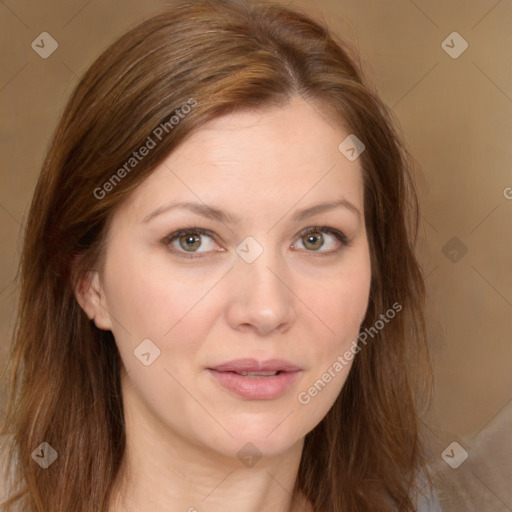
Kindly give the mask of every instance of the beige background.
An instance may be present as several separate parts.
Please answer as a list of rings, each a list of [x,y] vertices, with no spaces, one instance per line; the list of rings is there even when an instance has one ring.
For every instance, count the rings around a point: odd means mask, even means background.
[[[367,0],[326,0],[314,2],[290,2],[322,17],[333,29],[360,49],[365,69],[386,103],[392,107],[420,169],[417,178],[424,212],[420,252],[425,270],[431,305],[430,336],[436,356],[436,392],[430,420],[437,484],[443,511],[512,511],[512,496],[509,484],[512,480],[512,249],[512,175],[511,170],[512,58],[512,4],[510,0],[453,1],[397,0],[382,2]],[[0,6],[0,37],[2,41],[3,64],[0,79],[0,110],[2,162],[0,200],[1,265],[0,270],[0,358],[5,358],[11,335],[17,291],[13,281],[19,252],[19,238],[44,152],[65,101],[87,67],[107,44],[142,18],[164,9],[165,1],[26,1],[5,0]],[[42,59],[31,47],[32,40],[46,30],[60,45],[48,59]],[[442,42],[456,30],[470,46],[455,60],[443,49]],[[450,468],[440,454],[454,440],[456,457],[465,449],[469,458],[457,469]],[[5,404],[5,381],[0,390],[0,414]],[[448,44],[460,49],[460,41],[447,39]]]

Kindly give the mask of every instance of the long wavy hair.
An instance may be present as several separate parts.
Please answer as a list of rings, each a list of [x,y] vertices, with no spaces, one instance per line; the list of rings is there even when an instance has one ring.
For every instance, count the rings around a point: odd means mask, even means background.
[[[116,209],[180,143],[209,120],[234,111],[286,105],[292,96],[300,95],[326,117],[357,136],[367,147],[360,157],[364,182],[364,213],[370,249],[372,276],[368,309],[362,327],[368,330],[397,301],[403,308],[385,328],[368,338],[365,347],[358,353],[341,392],[327,415],[306,437],[294,492],[305,494],[317,512],[414,511],[419,478],[423,474],[431,486],[421,418],[432,396],[432,373],[425,326],[425,287],[415,248],[419,223],[419,203],[414,182],[414,160],[408,151],[395,118],[366,79],[354,48],[302,11],[267,2],[222,0],[183,1],[135,26],[106,49],[89,68],[68,101],[49,146],[36,187],[27,221],[18,275],[20,295],[14,334],[4,372],[9,374],[9,396],[1,433],[10,435],[8,465],[12,470],[14,492],[3,505],[8,512],[18,503],[31,512],[107,512],[114,498],[114,485],[123,461],[126,443],[120,380],[122,365],[112,332],[98,329],[79,306],[75,294],[78,277],[102,259],[108,225]],[[165,137],[129,172],[118,171],[157,128],[166,127]],[[44,441],[57,451],[58,459],[45,471],[33,460],[32,453]],[[170,117],[187,111],[176,124]]]

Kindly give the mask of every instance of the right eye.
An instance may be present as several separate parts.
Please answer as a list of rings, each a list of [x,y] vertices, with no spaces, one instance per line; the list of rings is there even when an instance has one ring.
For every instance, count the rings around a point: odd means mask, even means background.
[[[206,244],[206,249],[201,251],[197,250],[200,248],[204,248],[205,245],[202,239],[206,237],[213,241],[213,235],[208,231],[201,228],[191,226],[191,227],[181,229],[166,236],[163,242],[172,252],[177,254],[186,258],[193,258],[204,257],[202,256],[195,256],[194,253],[211,252],[211,249],[207,246],[210,244]]]

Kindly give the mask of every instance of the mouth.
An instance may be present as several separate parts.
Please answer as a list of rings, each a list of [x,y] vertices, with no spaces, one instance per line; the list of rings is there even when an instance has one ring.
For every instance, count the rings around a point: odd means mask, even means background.
[[[300,367],[286,360],[280,359],[272,359],[264,361],[259,361],[255,359],[237,359],[221,364],[210,369],[222,372],[233,372],[241,375],[270,376],[276,373],[301,371]]]
[[[233,373],[249,378],[263,378],[278,375],[282,373],[283,373],[283,371],[279,371],[259,372],[255,372],[241,371],[239,372],[224,372],[227,373]]]
[[[210,373],[223,388],[240,397],[256,400],[266,400],[278,398],[288,390],[302,373],[301,368],[287,361],[281,360],[272,360],[260,362],[253,359],[246,359],[233,361],[208,369]]]

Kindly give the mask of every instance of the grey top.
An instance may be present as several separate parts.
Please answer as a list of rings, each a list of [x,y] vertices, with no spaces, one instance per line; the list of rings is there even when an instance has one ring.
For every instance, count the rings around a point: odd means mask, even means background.
[[[420,492],[417,503],[417,512],[442,512],[438,500],[437,495],[434,489],[432,494],[428,493],[428,487],[425,485],[423,488],[423,494]],[[426,483],[423,474],[421,480],[421,481]]]
[[[417,512],[442,512],[435,491],[433,495],[426,497],[422,496],[418,501]]]

